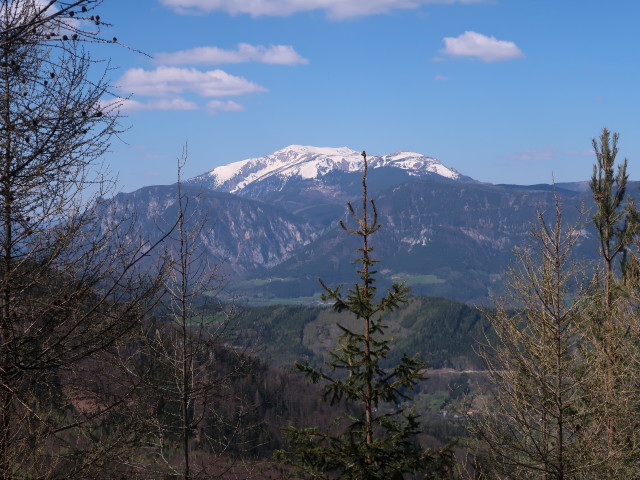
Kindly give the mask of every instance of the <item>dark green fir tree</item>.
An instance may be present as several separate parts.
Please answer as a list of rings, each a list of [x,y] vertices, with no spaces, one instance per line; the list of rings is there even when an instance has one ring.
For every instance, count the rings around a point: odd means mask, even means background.
[[[378,262],[371,258],[370,236],[380,229],[375,203],[367,198],[367,156],[363,151],[362,196],[362,209],[360,213],[348,202],[348,206],[356,228],[350,228],[341,221],[340,225],[346,232],[361,237],[362,246],[354,263],[358,265],[359,282],[344,295],[341,290],[342,285],[332,289],[320,280],[325,292],[322,299],[334,301],[333,308],[339,312],[348,311],[357,317],[360,328],[351,328],[338,324],[342,332],[325,370],[312,367],[309,363],[296,363],[296,369],[314,383],[320,383],[324,389],[323,400],[334,404],[345,401],[349,412],[335,418],[329,431],[323,432],[315,428],[299,429],[292,426],[285,431],[291,446],[288,451],[280,451],[278,457],[293,467],[297,478],[356,480],[387,480],[417,478],[436,479],[445,476],[452,454],[448,448],[435,452],[422,448],[418,440],[421,431],[418,415],[409,407],[413,388],[425,378],[425,363],[414,357],[403,356],[398,364],[390,368],[382,368],[381,363],[391,349],[391,341],[385,333],[387,327],[382,320],[384,312],[395,309],[406,300],[409,289],[404,283],[391,285],[384,297],[376,298],[374,265]]]

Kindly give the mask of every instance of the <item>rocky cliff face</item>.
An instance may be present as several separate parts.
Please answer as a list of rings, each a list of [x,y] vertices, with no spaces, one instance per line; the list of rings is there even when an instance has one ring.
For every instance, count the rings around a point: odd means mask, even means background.
[[[188,202],[187,216],[193,225],[202,222],[202,230],[199,240],[202,252],[211,264],[224,264],[226,269],[239,274],[264,267],[277,265],[291,256],[293,252],[312,241],[317,236],[313,227],[298,217],[266,203],[192,186],[182,186]],[[177,186],[154,186],[143,188],[132,193],[117,195],[112,201],[106,215],[118,218],[129,218],[140,236],[151,241],[160,238],[163,232],[168,231],[177,219]]]

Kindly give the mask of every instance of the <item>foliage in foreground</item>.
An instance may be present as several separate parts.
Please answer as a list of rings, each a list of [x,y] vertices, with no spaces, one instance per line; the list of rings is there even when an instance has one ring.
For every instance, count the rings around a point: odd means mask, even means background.
[[[494,401],[486,403],[482,415],[470,418],[474,432],[481,440],[482,450],[478,451],[489,478],[506,479],[540,478],[561,480],[568,479],[636,478],[640,473],[640,450],[639,423],[640,391],[637,380],[640,363],[640,324],[638,316],[638,214],[632,201],[626,198],[627,164],[626,160],[615,170],[618,137],[604,129],[598,141],[593,141],[597,162],[590,185],[596,206],[593,218],[600,246],[600,261],[595,265],[586,265],[574,260],[575,248],[584,231],[582,225],[564,225],[560,206],[556,205],[554,222],[547,222],[540,213],[537,226],[532,232],[532,244],[517,254],[517,266],[511,273],[507,297],[497,303],[496,313],[488,316],[496,335],[482,352],[497,391]]]
[[[306,478],[370,480],[401,479],[408,475],[419,474],[429,478],[435,478],[446,470],[449,453],[447,449],[434,453],[421,448],[417,438],[421,431],[418,417],[411,408],[403,405],[409,403],[411,390],[424,378],[425,364],[416,357],[403,356],[398,364],[383,370],[380,364],[390,350],[390,339],[385,334],[386,327],[380,314],[395,309],[405,300],[409,289],[402,284],[394,284],[383,297],[376,299],[375,277],[372,268],[376,261],[370,257],[369,237],[379,229],[375,204],[367,200],[367,158],[363,151],[362,208],[360,216],[349,203],[351,213],[357,224],[357,229],[351,229],[340,223],[344,230],[362,239],[361,255],[354,263],[359,264],[360,283],[355,284],[346,296],[341,293],[341,286],[334,289],[322,283],[326,292],[322,299],[334,301],[333,307],[337,312],[348,311],[359,320],[357,329],[339,325],[342,334],[328,364],[330,374],[307,363],[297,363],[295,367],[312,382],[323,384],[324,398],[332,404],[344,401],[356,408],[355,412],[336,417],[330,430],[288,428],[287,435],[292,445],[289,451],[279,451],[279,458],[292,465]]]
[[[128,412],[127,401],[135,386],[122,380],[120,367],[135,360],[137,354],[124,348],[136,326],[154,304],[163,274],[144,276],[137,269],[140,258],[154,246],[132,241],[131,233],[116,223],[106,222],[102,231],[95,227],[101,196],[108,193],[112,184],[101,173],[101,156],[108,150],[111,137],[119,132],[117,112],[101,103],[110,93],[104,71],[94,75],[95,63],[80,43],[84,39],[99,41],[99,17],[94,17],[92,32],[83,31],[98,0],[52,1],[0,1],[0,430],[0,478],[100,478],[106,465],[119,462],[137,439],[137,411]]]

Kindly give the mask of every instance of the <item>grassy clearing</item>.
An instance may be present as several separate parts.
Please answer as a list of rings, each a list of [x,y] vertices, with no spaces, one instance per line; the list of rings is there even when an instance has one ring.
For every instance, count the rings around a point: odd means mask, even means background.
[[[250,306],[272,306],[283,305],[287,306],[310,305],[321,305],[325,303],[320,300],[320,294],[318,293],[317,295],[305,297],[276,297],[268,298],[257,296],[249,296],[241,298],[241,303]]]
[[[256,286],[265,284],[266,280],[253,280],[240,283],[243,289],[235,288],[228,292],[214,291],[204,292],[205,296],[211,297],[223,303],[235,303],[250,307],[269,306],[276,306],[280,305],[289,306],[321,306],[326,304],[320,298],[321,293],[317,292],[310,296],[286,297],[275,296],[261,291],[254,291],[246,287],[253,282]],[[289,281],[285,279],[277,279],[281,281]]]
[[[279,278],[257,279],[245,280],[237,285],[242,288],[247,287],[260,287],[269,284],[273,282],[281,282],[283,283],[296,281],[296,279],[291,277],[284,278]]]
[[[420,284],[424,285],[441,284],[446,283],[446,280],[438,277],[438,276],[431,274],[425,275],[416,275],[412,276],[408,275],[405,277],[407,285],[411,286],[412,285],[416,285]],[[397,276],[401,279],[403,277]]]
[[[449,392],[445,390],[427,394],[418,394],[414,399],[417,410],[424,413],[427,412],[438,412],[445,406],[449,398]]]

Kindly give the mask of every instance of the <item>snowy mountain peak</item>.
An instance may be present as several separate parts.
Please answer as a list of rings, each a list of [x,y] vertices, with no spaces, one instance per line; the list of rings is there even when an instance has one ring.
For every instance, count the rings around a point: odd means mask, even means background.
[[[334,147],[321,147],[297,145],[291,145],[275,152],[271,155],[285,154],[296,155],[314,155],[337,156],[348,156],[359,155],[359,153],[346,147],[332,148]]]
[[[291,145],[265,156],[247,159],[215,168],[209,172],[189,180],[190,183],[203,182],[211,189],[235,193],[239,193],[248,186],[268,179],[272,181],[276,178],[279,185],[284,185],[287,181],[295,178],[304,179],[319,179],[331,172],[342,172],[349,173],[361,171],[363,164],[363,158],[360,152],[344,147],[338,148]],[[402,170],[407,174],[415,177],[436,176],[459,181],[462,177],[458,172],[445,166],[437,160],[414,152],[400,151],[391,154],[379,156],[367,156],[370,168],[390,167]]]

